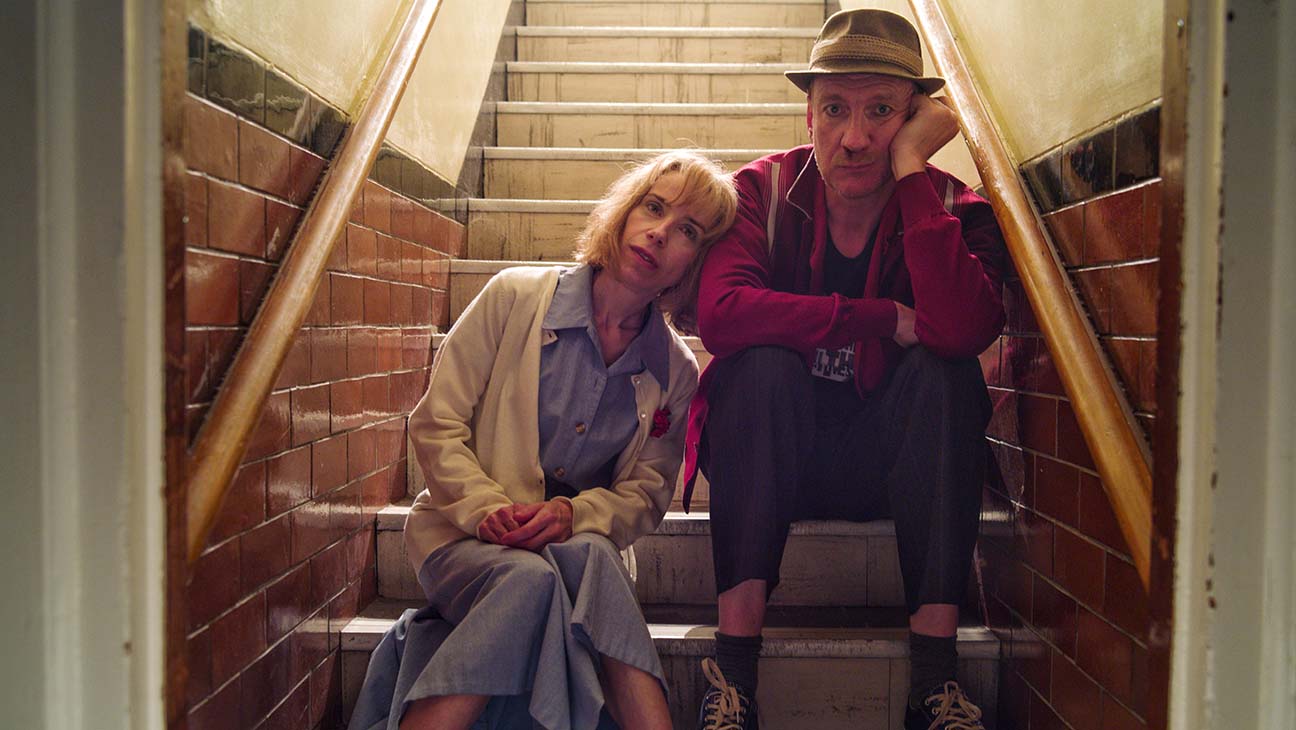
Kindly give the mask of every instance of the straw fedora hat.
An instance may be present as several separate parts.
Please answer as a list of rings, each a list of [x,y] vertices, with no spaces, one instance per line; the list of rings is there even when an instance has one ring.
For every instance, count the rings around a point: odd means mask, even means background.
[[[878,74],[911,80],[929,95],[942,88],[945,82],[941,77],[922,77],[923,65],[919,37],[913,26],[902,16],[887,11],[871,9],[841,10],[827,19],[812,48],[808,69],[784,73],[799,88],[808,93],[813,80],[820,76],[842,74]]]

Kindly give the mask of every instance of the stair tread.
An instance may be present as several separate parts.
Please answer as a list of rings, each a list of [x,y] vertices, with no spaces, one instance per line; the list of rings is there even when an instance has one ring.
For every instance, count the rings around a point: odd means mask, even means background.
[[[816,25],[790,28],[759,26],[704,27],[682,26],[589,26],[567,25],[563,26],[517,26],[516,31],[518,37],[561,37],[565,36],[635,38],[648,37],[719,38],[747,37],[770,38],[816,38],[820,30]]]
[[[663,115],[792,115],[805,114],[804,102],[734,103],[628,102],[529,102],[511,101],[497,103],[496,111],[502,114],[590,114],[629,113]]]
[[[763,62],[645,62],[639,61],[611,62],[589,61],[511,61],[506,64],[507,71],[519,73],[579,73],[594,74],[601,73],[682,74],[693,75],[716,74],[769,74],[803,69],[805,64],[797,63]]]
[[[848,658],[853,657],[902,657],[908,655],[907,626],[867,627],[835,627],[767,626],[763,632],[763,657],[784,657]],[[350,651],[373,651],[382,636],[404,610],[423,606],[420,602],[378,598],[340,630],[342,649]],[[674,623],[649,623],[649,629],[660,654],[674,656],[710,653],[716,627],[712,624]],[[993,658],[999,656],[999,639],[987,627],[965,626],[958,629],[959,655],[963,658]]]
[[[484,159],[606,160],[645,159],[678,148],[608,148],[552,147],[489,146],[483,148]],[[693,150],[711,159],[726,160],[753,159],[780,151],[773,149],[757,149],[725,148],[723,149],[699,149]],[[497,200],[492,198],[477,198],[472,200]]]

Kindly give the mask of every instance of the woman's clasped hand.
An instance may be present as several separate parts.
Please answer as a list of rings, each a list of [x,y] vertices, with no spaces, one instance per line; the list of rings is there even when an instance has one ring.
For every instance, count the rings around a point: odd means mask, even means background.
[[[528,504],[513,504],[498,509],[489,515],[478,527],[478,538],[485,542],[537,552],[550,543],[566,541],[572,534],[572,507],[567,501],[555,499],[543,502]]]

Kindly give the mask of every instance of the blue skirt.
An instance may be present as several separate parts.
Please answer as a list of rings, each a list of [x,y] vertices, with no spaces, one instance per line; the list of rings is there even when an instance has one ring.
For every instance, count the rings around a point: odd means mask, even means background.
[[[353,730],[396,730],[408,704],[423,698],[448,695],[487,695],[493,697],[475,728],[499,730],[589,730],[615,727],[606,713],[598,672],[600,654],[655,675],[666,692],[665,677],[620,554],[608,539],[594,534],[579,534],[565,542],[548,545],[538,554],[466,538],[439,549],[426,560],[417,576],[430,605],[421,611],[407,611],[375,650],[349,728]]]

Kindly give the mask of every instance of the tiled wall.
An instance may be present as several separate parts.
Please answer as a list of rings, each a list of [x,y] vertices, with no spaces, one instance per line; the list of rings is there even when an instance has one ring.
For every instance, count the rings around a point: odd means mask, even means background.
[[[998,345],[982,357],[995,410],[989,433],[1004,475],[1004,488],[988,493],[987,513],[981,542],[989,622],[1006,640],[1001,680],[1000,727],[1006,730],[1122,730],[1146,727],[1147,600],[1094,465],[1019,280],[1006,284],[1007,330]],[[1158,107],[1136,111],[1022,165],[1059,252],[1142,425],[1147,428],[1155,417],[1156,290],[1159,240]]]
[[[444,193],[424,186],[431,173],[388,155],[383,169],[366,183],[335,246],[308,317],[293,345],[205,550],[193,567],[188,588],[188,727],[192,730],[333,727],[339,717],[340,689],[337,630],[375,595],[373,511],[406,493],[405,420],[425,388],[433,328],[447,324],[448,261],[463,247],[463,226],[419,201]],[[319,111],[318,100],[270,70],[193,32],[191,45],[209,63],[191,73],[185,112],[185,347],[182,356],[187,372],[186,420],[191,444],[326,164],[325,157],[346,124],[340,113]],[[242,84],[262,91],[232,93],[222,74],[224,66],[239,66]],[[395,194],[393,175],[411,195]],[[293,93],[274,93],[275,84]]]

